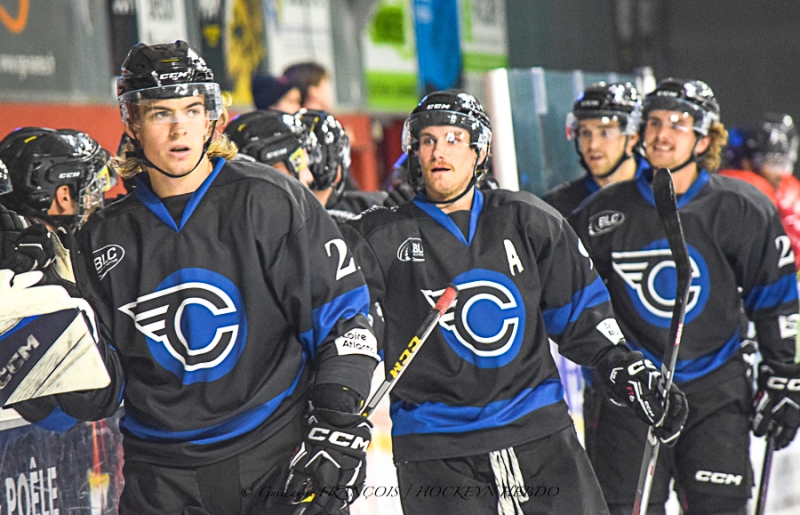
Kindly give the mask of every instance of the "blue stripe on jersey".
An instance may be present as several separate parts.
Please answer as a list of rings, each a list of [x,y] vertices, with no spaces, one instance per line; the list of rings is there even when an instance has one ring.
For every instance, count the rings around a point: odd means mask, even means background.
[[[137,418],[129,409],[118,424],[140,439],[151,441],[189,442],[193,444],[204,445],[227,440],[239,436],[252,430],[268,419],[284,399],[291,395],[298,383],[305,369],[306,360],[304,356],[299,372],[289,388],[264,404],[214,426],[194,430],[180,431],[172,431],[155,427]]]
[[[677,360],[674,377],[674,382],[678,384],[684,383],[703,376],[718,368],[728,361],[737,351],[740,347],[740,339],[738,334],[734,334],[723,347],[713,352],[698,358],[681,360]],[[661,356],[657,357],[652,353],[645,349],[627,340],[628,346],[633,350],[637,350],[641,352],[660,369],[663,362]]]
[[[224,158],[217,158],[212,172],[192,195],[183,212],[180,227],[176,225],[174,220],[159,198],[155,194],[152,190],[148,181],[143,180],[140,175],[136,177],[137,186],[134,190],[134,193],[141,202],[157,217],[164,223],[177,232],[181,231],[197,207],[214,180],[220,172],[226,161]]]
[[[686,192],[678,196],[676,204],[679,209],[683,207],[696,196],[709,180],[710,176],[706,170],[703,169],[699,171],[698,176]],[[653,167],[642,171],[642,172],[636,180],[636,184],[640,192],[646,201],[655,207],[655,202],[651,183],[653,176]]]
[[[600,190],[601,188],[593,176],[589,172],[585,176],[583,181],[588,190],[590,194]]]
[[[545,310],[543,314],[546,329],[549,334],[553,336],[557,336],[563,334],[569,324],[574,322],[581,314],[584,310],[606,302],[610,302],[610,297],[606,288],[602,280],[598,277],[595,281],[585,288],[574,294],[570,303],[562,307]]]
[[[63,412],[61,408],[57,406],[45,418],[32,424],[43,429],[59,433],[64,433],[77,424],[77,420]]]
[[[536,387],[523,389],[514,399],[491,402],[484,407],[462,406],[450,406],[443,403],[426,402],[416,406],[411,406],[401,400],[391,403],[392,435],[397,436],[415,433],[462,433],[504,426],[538,409],[555,403],[563,399],[564,391],[561,381],[556,379],[547,379]]]
[[[456,238],[467,246],[471,245],[476,231],[478,219],[484,203],[484,194],[476,188],[471,209],[469,231],[469,240],[465,239],[462,232],[448,215],[422,195],[418,193],[413,200],[414,204],[416,205],[447,230],[453,234]]]
[[[756,311],[773,308],[787,302],[796,301],[798,298],[796,275],[792,273],[784,276],[772,284],[763,286],[754,287],[743,299],[745,308],[749,315]]]
[[[364,285],[339,296],[312,311],[313,323],[313,328],[300,334],[300,339],[306,352],[310,358],[314,358],[317,346],[329,335],[336,323],[340,320],[348,320],[359,314],[367,315],[370,303],[368,287]]]

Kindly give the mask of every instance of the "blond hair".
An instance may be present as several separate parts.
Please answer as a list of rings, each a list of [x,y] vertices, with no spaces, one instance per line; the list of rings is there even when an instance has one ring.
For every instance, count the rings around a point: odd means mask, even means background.
[[[118,175],[126,179],[131,178],[140,173],[146,172],[147,166],[146,162],[142,159],[134,155],[138,145],[132,140],[128,140],[120,154],[113,159],[113,165]],[[220,157],[230,160],[237,154],[238,150],[235,144],[228,139],[227,135],[217,129],[223,127],[227,124],[229,115],[226,108],[223,107],[222,112],[216,126],[213,138],[206,153],[209,158]]]
[[[716,172],[719,168],[721,164],[721,153],[728,140],[728,132],[722,123],[718,122],[713,122],[709,128],[708,133],[708,137],[710,137],[710,143],[705,153],[698,157],[698,167],[706,169],[710,173]]]

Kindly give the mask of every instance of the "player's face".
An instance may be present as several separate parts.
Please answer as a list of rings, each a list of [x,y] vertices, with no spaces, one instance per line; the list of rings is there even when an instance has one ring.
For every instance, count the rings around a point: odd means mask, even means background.
[[[202,155],[204,146],[210,132],[210,123],[206,115],[203,95],[180,98],[153,100],[139,105],[139,115],[132,129],[139,140],[148,159],[162,170],[178,175],[188,172],[196,166]]]
[[[602,176],[609,172],[617,163],[626,151],[626,145],[629,141],[622,132],[618,121],[605,117],[603,118],[580,120],[576,135],[585,162],[594,176]]]
[[[676,111],[662,110],[653,110],[648,115],[646,122],[644,135],[646,158],[653,167],[673,169],[687,161],[691,156],[696,144],[698,155],[706,146],[697,142],[697,136],[693,129],[693,120],[690,114]]]
[[[454,126],[430,126],[422,129],[419,138],[419,159],[426,187],[426,193],[433,200],[449,200],[464,191],[472,178],[477,155],[470,145],[470,134],[464,129]]]

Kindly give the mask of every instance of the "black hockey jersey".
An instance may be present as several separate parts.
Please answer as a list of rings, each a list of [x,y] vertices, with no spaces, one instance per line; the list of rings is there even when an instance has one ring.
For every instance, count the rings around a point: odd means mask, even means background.
[[[342,223],[352,219],[358,214],[372,207],[382,205],[387,196],[386,192],[375,192],[353,191],[346,190],[338,193],[334,190],[328,200],[325,207],[328,212],[338,223]]]
[[[386,325],[384,344],[386,366],[394,363],[427,313],[451,281],[459,287],[459,296],[393,390],[391,404],[393,451],[396,460],[418,460],[473,455],[530,441],[568,427],[571,422],[563,396],[563,389],[550,350],[548,338],[560,343],[560,351],[574,361],[593,367],[621,336],[612,314],[608,293],[571,228],[557,212],[530,193],[499,190],[475,192],[466,237],[450,217],[418,194],[414,201],[392,208],[374,208],[341,228],[368,282],[372,299],[382,304]]]
[[[702,376],[719,367],[735,354],[740,345],[740,306],[742,302],[749,319],[755,322],[762,353],[766,358],[790,362],[794,359],[798,303],[794,258],[776,210],[766,197],[747,183],[701,171],[693,184],[677,201],[692,268],[692,278],[675,377],[676,383],[683,383]],[[630,347],[640,350],[655,363],[660,365],[666,348],[676,289],[675,266],[657,215],[651,186],[652,170],[648,168],[637,180],[609,185],[591,197],[575,211],[570,221],[583,241],[610,292],[617,318]]]
[[[126,458],[164,465],[199,466],[240,453],[270,437],[290,419],[302,415],[309,383],[345,385],[366,398],[378,352],[366,316],[369,304],[367,287],[335,224],[309,190],[284,175],[261,164],[218,160],[212,173],[190,198],[177,222],[169,212],[145,181],[141,179],[133,194],[94,215],[80,233],[81,256],[90,268],[88,298],[97,312],[106,361],[112,373],[112,386],[103,391],[59,396],[60,408],[77,419],[91,419],[111,415],[124,398],[126,416],[121,420]]]
[[[601,187],[590,173],[586,173],[584,176],[569,182],[560,185],[543,195],[542,199],[556,209],[565,217],[569,217],[573,210],[579,206],[585,199],[595,192],[600,190]],[[634,178],[638,178],[644,168],[650,167],[647,161],[638,154],[634,154],[633,158],[637,161],[637,166],[636,173]]]

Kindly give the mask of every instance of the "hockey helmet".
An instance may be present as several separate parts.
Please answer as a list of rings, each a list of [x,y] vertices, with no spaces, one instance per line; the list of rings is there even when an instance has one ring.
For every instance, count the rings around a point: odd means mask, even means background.
[[[476,163],[475,180],[479,181],[486,173],[492,137],[491,122],[483,107],[475,97],[467,93],[450,90],[431,93],[424,97],[404,123],[402,138],[402,150],[409,155],[418,151],[420,133],[423,128],[431,126],[455,126],[467,130],[470,135],[470,145],[479,157],[483,151],[485,157]],[[409,181],[413,187],[420,188],[423,184],[422,174],[417,160],[409,160]]]
[[[219,120],[223,109],[223,105],[219,84],[215,82],[213,72],[202,58],[183,41],[178,40],[173,43],[152,45],[140,43],[133,47],[123,63],[120,76],[117,81],[117,92],[123,123],[133,121],[140,105],[148,105],[148,101],[163,99],[204,96],[204,117],[209,120]],[[173,123],[177,114],[157,112],[152,116],[141,116],[147,123]]]
[[[766,163],[772,163],[792,169],[798,158],[798,147],[800,143],[800,136],[791,116],[787,114],[766,114],[747,140],[747,146],[755,165],[759,167]]]
[[[719,105],[712,90],[705,82],[698,80],[683,80],[672,78],[668,78],[659,82],[654,91],[648,93],[643,101],[643,119],[646,120],[649,112],[655,110],[666,110],[687,113],[693,117],[693,130],[702,136],[706,136],[712,124],[720,121],[720,110]]]
[[[309,163],[304,163],[305,157],[302,150],[319,151],[315,136],[308,131],[298,115],[292,115],[273,110],[261,110],[239,115],[229,123],[224,132],[232,142],[236,144],[241,153],[248,155],[265,164],[272,165],[281,162],[285,164],[293,176],[298,177],[299,173]]]
[[[340,122],[327,112],[316,110],[309,110],[304,108],[296,113],[309,131],[315,135],[319,150],[317,159],[310,159],[309,168],[315,180],[308,186],[313,190],[324,190],[333,185],[344,187],[345,178],[349,170],[351,161],[350,154],[350,140]],[[340,165],[342,172],[338,182],[336,182],[337,175]]]
[[[576,136],[580,120],[593,119],[601,119],[616,120],[622,133],[628,137],[638,132],[641,119],[641,99],[637,90],[630,82],[606,84],[605,82],[598,82],[587,87],[577,98],[573,104],[573,110],[567,115],[566,126],[567,139],[573,140]]]
[[[17,129],[0,142],[0,159],[7,165],[13,189],[6,197],[9,207],[25,214],[46,217],[57,189],[63,185],[68,185],[72,198],[79,203],[78,214],[64,218],[63,223],[76,228],[97,208],[102,206],[104,193],[112,186],[112,177],[108,166],[111,156],[94,139],[82,132],[70,129],[55,130],[35,127]]]

